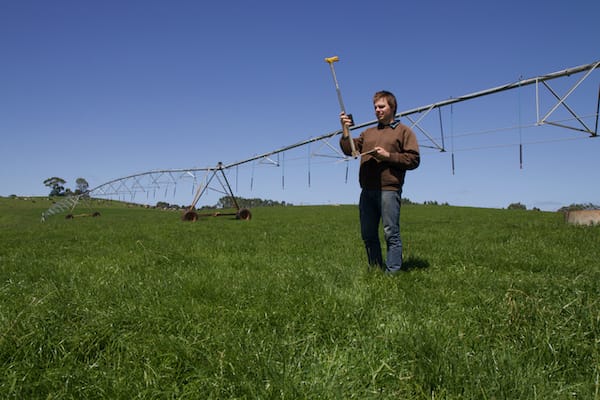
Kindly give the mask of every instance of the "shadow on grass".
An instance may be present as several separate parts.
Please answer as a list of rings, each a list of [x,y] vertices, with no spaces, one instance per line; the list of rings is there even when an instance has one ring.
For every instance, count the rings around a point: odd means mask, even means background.
[[[429,267],[430,265],[428,261],[424,259],[417,257],[410,257],[406,259],[405,259],[402,264],[402,271],[408,272],[409,271],[414,270],[425,269]]]

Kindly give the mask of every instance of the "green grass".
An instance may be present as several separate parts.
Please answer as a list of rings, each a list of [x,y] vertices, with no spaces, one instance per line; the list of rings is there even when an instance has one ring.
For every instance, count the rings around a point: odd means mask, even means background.
[[[26,200],[0,198],[0,398],[101,399],[343,398],[480,399],[600,399],[600,227],[567,226],[560,214],[515,210],[498,210],[436,206],[405,206],[402,211],[402,230],[408,271],[392,278],[366,269],[355,206],[254,208],[252,221],[237,221],[228,217],[208,218],[192,224],[179,221],[179,213],[99,204],[102,217],[67,220],[60,214],[40,224],[40,214],[51,204],[42,199]]]

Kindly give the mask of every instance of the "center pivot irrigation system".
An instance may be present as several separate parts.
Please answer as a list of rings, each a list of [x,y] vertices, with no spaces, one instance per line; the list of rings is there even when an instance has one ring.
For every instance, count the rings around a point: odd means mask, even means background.
[[[42,214],[42,221],[53,215],[68,211],[67,219],[77,216],[98,216],[97,212],[75,215],[71,214],[77,205],[93,198],[135,201],[136,195],[148,197],[163,189],[165,196],[171,191],[175,194],[178,184],[185,182],[192,185],[193,199],[182,215],[183,221],[197,221],[200,216],[216,216],[231,215],[238,219],[249,220],[252,216],[250,210],[240,207],[227,177],[226,171],[237,171],[237,167],[247,163],[265,164],[283,167],[280,157],[285,157],[285,152],[317,142],[329,149],[337,160],[348,162],[361,156],[354,148],[351,157],[342,154],[337,144],[331,144],[330,140],[340,134],[350,135],[350,130],[356,130],[377,124],[376,119],[328,133],[243,160],[228,164],[218,163],[215,167],[157,170],[135,174],[108,181],[81,194],[66,197],[54,204]],[[588,135],[593,138],[598,137],[598,119],[600,108],[600,82],[598,82],[598,92],[593,94],[595,105],[593,114],[585,115],[577,112],[567,102],[576,90],[582,86],[594,72],[600,69],[599,61],[499,86],[403,111],[397,113],[395,118],[405,118],[411,128],[425,137],[420,147],[446,152],[442,110],[459,103],[511,90],[519,90],[525,86],[535,85],[535,106],[536,122],[530,126],[522,125],[508,129],[519,129],[523,127],[550,125]],[[229,212],[199,213],[196,209],[199,200],[209,190],[220,193],[229,198],[235,211]],[[340,60],[338,56],[324,58],[330,68],[341,112],[346,112],[334,67],[334,63]],[[561,96],[548,82],[567,79],[572,76],[579,77]],[[439,126],[435,136],[424,125],[425,120],[434,110],[438,110]],[[559,109],[569,117],[556,120],[556,114]],[[551,106],[544,111],[542,104],[548,102],[549,97]],[[324,155],[314,152],[309,154],[309,158]],[[454,152],[452,152],[452,168],[454,173]],[[522,164],[522,144],[519,148]],[[348,171],[346,163],[346,180]]]

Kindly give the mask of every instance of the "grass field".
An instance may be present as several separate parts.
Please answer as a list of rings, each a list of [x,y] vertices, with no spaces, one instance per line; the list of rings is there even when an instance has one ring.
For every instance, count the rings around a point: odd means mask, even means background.
[[[180,222],[178,213],[111,205],[100,205],[101,217],[66,220],[62,214],[40,224],[40,215],[50,204],[44,199],[26,200],[0,198],[0,398],[31,399],[354,399],[600,399],[600,227],[568,226],[559,213],[411,205],[402,209],[402,230],[408,271],[393,277],[367,271],[359,232],[356,206],[254,208],[252,221],[239,221],[226,217],[204,219],[195,223]]]

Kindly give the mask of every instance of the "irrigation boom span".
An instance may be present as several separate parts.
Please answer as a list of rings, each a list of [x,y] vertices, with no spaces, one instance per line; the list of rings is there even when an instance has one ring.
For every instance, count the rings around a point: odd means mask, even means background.
[[[552,73],[545,75],[527,79],[477,92],[415,108],[397,113],[395,117],[403,117],[428,111],[461,102],[529,85],[542,83],[546,81],[587,71],[572,90],[558,102],[551,112],[547,114],[544,120],[537,119],[539,124],[550,123],[546,119],[560,104],[564,104],[566,97],[586,78],[596,69],[600,67],[600,60],[596,62],[575,67]],[[329,133],[294,144],[240,161],[226,165],[222,168],[229,168],[264,158],[315,142],[330,138],[342,133],[342,129]],[[378,120],[372,120],[352,127],[351,130],[359,129],[376,124]],[[591,131],[586,131],[593,136],[597,136],[597,130]]]
[[[444,146],[437,143],[419,124],[428,114],[432,110],[469,100],[530,85],[536,84],[536,99],[537,125],[549,124],[586,133],[593,137],[598,136],[598,117],[600,106],[600,86],[599,88],[594,128],[589,128],[565,101],[593,71],[600,68],[600,60],[592,63],[566,69],[548,74],[526,79],[430,104],[399,112],[396,117],[406,117],[411,123],[411,127],[417,129],[426,136],[433,144],[436,150],[445,151]],[[80,195],[70,197],[59,202],[42,214],[42,220],[49,216],[75,207],[79,199],[85,195],[106,196],[124,194],[130,194],[140,191],[146,192],[149,187],[156,187],[161,184],[175,183],[184,177],[196,178],[193,172],[204,171],[208,174],[224,170],[258,160],[267,159],[271,156],[316,142],[327,140],[342,133],[342,129],[334,131],[242,160],[228,164],[219,163],[216,167],[189,168],[148,171],[111,180],[95,187]],[[551,80],[586,72],[570,89],[566,94],[560,97],[546,82]],[[578,122],[580,126],[568,126],[561,123],[550,121],[550,117],[562,105]],[[556,100],[554,106],[544,115],[540,116],[540,85],[546,88]],[[376,119],[364,123],[352,126],[351,130],[361,129],[376,124]],[[140,182],[142,177],[150,177],[150,185],[147,186]],[[416,114],[421,114],[417,120],[413,120],[410,116]],[[128,180],[134,183],[128,184]]]

